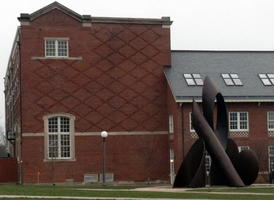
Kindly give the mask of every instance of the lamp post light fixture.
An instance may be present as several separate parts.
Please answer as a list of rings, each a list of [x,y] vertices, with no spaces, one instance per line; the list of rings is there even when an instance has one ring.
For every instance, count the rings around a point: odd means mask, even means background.
[[[102,180],[102,184],[105,185],[106,179],[105,181],[106,166],[106,139],[108,135],[108,132],[106,131],[102,131],[101,134],[101,136],[103,140],[102,139],[103,143],[103,165]]]

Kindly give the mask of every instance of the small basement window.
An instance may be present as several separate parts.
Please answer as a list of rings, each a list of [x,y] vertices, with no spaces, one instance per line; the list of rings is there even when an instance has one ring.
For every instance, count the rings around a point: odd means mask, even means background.
[[[188,86],[203,86],[203,80],[200,74],[194,73],[196,74],[184,74],[184,77],[186,81]]]
[[[243,84],[238,75],[239,74],[233,73],[224,73],[226,74],[222,74],[222,77],[224,81],[227,86],[242,86]]]
[[[258,74],[258,75],[262,82],[264,86],[273,86],[274,84],[274,74],[270,73],[268,74]]]

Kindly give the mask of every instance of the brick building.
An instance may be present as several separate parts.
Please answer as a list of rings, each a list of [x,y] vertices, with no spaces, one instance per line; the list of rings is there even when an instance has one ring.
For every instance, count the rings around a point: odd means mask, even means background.
[[[168,84],[167,107],[169,115],[169,119],[173,119],[175,125],[171,125],[174,134],[170,136],[171,146],[175,154],[175,163],[177,170],[186,153],[197,138],[197,135],[191,125],[191,120],[190,115],[192,108],[192,101],[194,98],[197,102],[201,102],[203,79],[207,75],[213,81],[223,94],[227,106],[229,123],[229,135],[238,145],[239,151],[250,148],[255,151],[259,159],[259,165],[260,169],[257,182],[267,182],[269,179],[269,173],[274,167],[274,156],[273,152],[274,148],[274,88],[274,70],[273,66],[274,60],[274,52],[238,51],[172,51],[172,66],[164,69]]]
[[[199,100],[201,93],[202,77],[208,74],[224,93],[231,116],[231,134],[242,148],[253,147],[261,157],[261,174],[268,174],[268,159],[274,167],[274,157],[268,157],[268,150],[274,150],[272,138],[274,126],[273,85],[273,52],[178,52],[170,50],[170,20],[167,16],[160,19],[92,17],[88,15],[81,15],[55,2],[31,14],[23,14],[18,18],[21,24],[18,28],[12,50],[5,79],[6,115],[6,132],[15,134],[14,154],[18,162],[19,181],[28,183],[45,182],[59,182],[72,181],[76,182],[99,181],[102,167],[102,139],[99,133],[104,130],[109,132],[107,143],[106,171],[108,179],[116,181],[168,181],[178,168],[185,154],[197,136],[190,128],[189,115],[191,111],[191,100],[194,96]],[[245,73],[252,68],[251,74]],[[263,81],[259,80],[258,73]]]

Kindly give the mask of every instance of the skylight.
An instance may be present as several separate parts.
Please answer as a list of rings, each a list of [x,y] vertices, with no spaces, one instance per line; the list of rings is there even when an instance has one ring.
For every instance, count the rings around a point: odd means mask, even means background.
[[[258,75],[262,82],[265,86],[273,86],[274,84],[274,74],[258,74]]]
[[[187,83],[187,85],[192,86],[202,86],[203,84],[203,80],[201,76],[202,75],[195,73],[197,74],[184,74],[184,77]]]
[[[222,74],[222,77],[224,81],[227,86],[242,86],[243,84],[238,75],[239,74],[233,73],[228,73],[230,74],[226,73],[228,74]]]

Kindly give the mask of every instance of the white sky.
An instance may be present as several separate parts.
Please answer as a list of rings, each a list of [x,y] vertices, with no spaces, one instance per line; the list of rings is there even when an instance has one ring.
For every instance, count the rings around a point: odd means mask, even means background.
[[[59,0],[58,2],[80,14],[91,14],[92,16],[123,17],[158,18],[164,16],[170,16],[173,23],[171,27],[171,49],[197,50],[274,50],[274,0],[111,0]],[[0,22],[1,26],[0,35],[0,115],[0,126],[4,126],[4,96],[3,92],[4,88],[3,77],[4,77],[16,29],[19,24],[17,17],[22,13],[31,13],[53,2],[50,0],[12,0],[2,2],[0,9]]]

